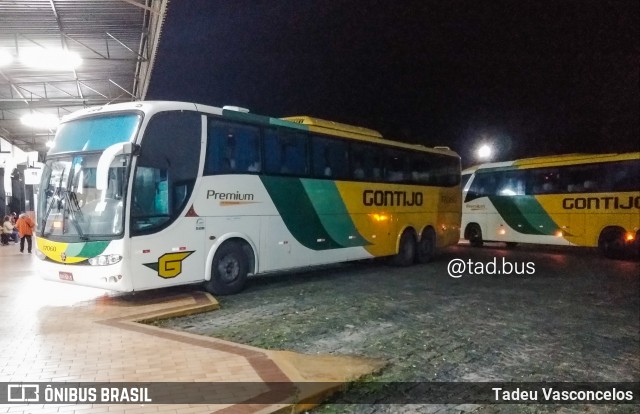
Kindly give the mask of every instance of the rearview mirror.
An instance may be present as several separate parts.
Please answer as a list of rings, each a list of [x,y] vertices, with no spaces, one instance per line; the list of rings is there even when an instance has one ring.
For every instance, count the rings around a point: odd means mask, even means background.
[[[135,151],[136,145],[127,141],[126,143],[120,143],[114,144],[105,149],[99,159],[96,169],[96,189],[101,191],[107,189],[109,176],[108,171],[113,161],[117,156],[131,154]]]

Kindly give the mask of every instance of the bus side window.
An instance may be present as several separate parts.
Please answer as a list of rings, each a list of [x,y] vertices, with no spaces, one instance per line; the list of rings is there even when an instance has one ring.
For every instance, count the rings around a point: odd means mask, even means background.
[[[510,196],[523,195],[525,194],[524,175],[522,172],[516,171],[506,171],[502,176],[499,185],[497,194],[504,196]]]
[[[314,177],[323,178],[345,178],[348,174],[348,150],[347,143],[341,140],[332,139],[316,136],[312,136],[312,173]]]
[[[297,175],[305,175],[308,173],[307,158],[307,145],[308,137],[300,133],[281,130],[267,129],[265,132],[265,140],[264,144],[265,152],[265,172],[274,174]]]
[[[612,177],[609,185],[607,191],[640,191],[640,159],[633,160],[628,160],[611,163],[607,166],[608,176]]]
[[[414,183],[425,184],[429,184],[430,178],[429,170],[428,165],[428,161],[425,154],[416,154],[411,157],[411,167],[410,165],[411,173],[410,180]]]
[[[362,180],[366,178],[365,172],[361,158],[359,156],[355,156],[354,155],[352,165],[353,163],[353,178],[358,180]]]
[[[382,181],[382,171],[381,152],[380,148],[376,146],[355,142],[351,144],[351,177],[357,180]]]
[[[224,157],[222,161],[221,172],[232,172],[236,170],[236,162],[235,155],[236,151],[235,144],[234,135],[232,131],[229,131],[226,138],[222,140],[224,146],[222,152]]]
[[[467,199],[471,199],[476,198],[493,195],[496,195],[497,179],[497,173],[493,172],[482,172],[474,174],[476,175],[472,182],[467,195]]]
[[[204,174],[209,175],[222,173],[243,172],[256,172],[261,170],[261,166],[259,138],[259,128],[254,126],[233,123],[212,118],[208,119],[208,136],[207,151],[205,161]]]
[[[235,144],[235,161],[236,159],[235,171],[240,172],[258,172],[261,168],[261,164],[259,148],[259,128],[253,126],[243,125],[236,129]]]
[[[131,228],[132,234],[148,233],[162,229],[178,218],[184,209],[194,187],[198,172],[198,165],[200,156],[201,128],[201,117],[198,113],[189,111],[168,111],[156,114],[150,120],[142,140],[143,146],[134,173],[132,193],[133,197]]]
[[[550,194],[562,192],[566,189],[562,185],[558,168],[542,168],[531,170],[526,172],[528,181],[527,188],[527,195],[544,194]]]
[[[385,160],[385,181],[390,182],[402,182],[406,180],[409,175],[407,166],[408,160],[404,152],[392,149],[388,149],[384,152]]]
[[[601,184],[602,178],[605,174],[600,171],[599,172],[600,166],[592,164],[588,164],[584,165],[566,166],[561,168],[562,176],[564,183],[564,188],[568,193],[579,192],[592,192],[601,190]]]

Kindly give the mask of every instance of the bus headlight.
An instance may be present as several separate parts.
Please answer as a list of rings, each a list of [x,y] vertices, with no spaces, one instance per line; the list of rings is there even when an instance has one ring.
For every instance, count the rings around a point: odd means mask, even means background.
[[[96,266],[100,266],[116,264],[122,260],[122,256],[115,254],[108,255],[100,255],[89,259],[89,264]]]

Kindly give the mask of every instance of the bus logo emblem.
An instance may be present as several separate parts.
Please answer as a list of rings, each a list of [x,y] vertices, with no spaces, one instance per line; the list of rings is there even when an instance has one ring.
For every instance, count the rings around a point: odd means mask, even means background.
[[[61,253],[60,257],[62,262],[66,261],[67,256],[66,255],[64,252],[62,253]]]
[[[144,263],[143,265],[153,270],[157,271],[158,275],[163,278],[173,278],[182,273],[182,262],[195,251],[186,251],[184,252],[166,253],[158,258],[158,262],[152,263]]]

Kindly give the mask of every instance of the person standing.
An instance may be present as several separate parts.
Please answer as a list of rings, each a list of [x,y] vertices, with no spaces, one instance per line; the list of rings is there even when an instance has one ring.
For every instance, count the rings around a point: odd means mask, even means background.
[[[24,250],[24,246],[25,238],[27,241],[28,253],[31,253],[32,249],[32,239],[33,229],[35,225],[32,219],[25,213],[21,213],[16,223],[16,226],[18,229],[20,240],[20,251],[22,254]]]

